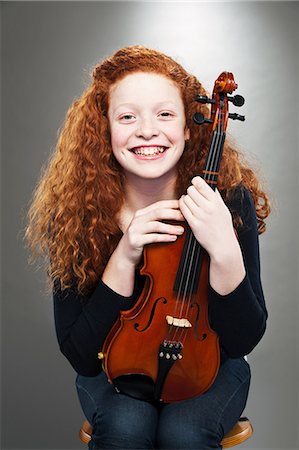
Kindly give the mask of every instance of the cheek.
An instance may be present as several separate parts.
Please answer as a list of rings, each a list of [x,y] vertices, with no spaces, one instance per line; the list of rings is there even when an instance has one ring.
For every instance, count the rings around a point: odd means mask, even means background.
[[[176,130],[174,134],[173,132],[173,141],[175,144],[179,152],[183,152],[183,151],[185,147],[185,135],[183,130]]]
[[[126,144],[127,140],[127,136],[123,129],[122,131],[117,127],[112,127],[111,130],[111,141],[112,149],[117,151],[118,149]]]
[[[183,127],[181,123],[177,124],[175,124],[168,130],[168,134],[171,139],[175,142],[185,141],[185,130],[184,125]]]

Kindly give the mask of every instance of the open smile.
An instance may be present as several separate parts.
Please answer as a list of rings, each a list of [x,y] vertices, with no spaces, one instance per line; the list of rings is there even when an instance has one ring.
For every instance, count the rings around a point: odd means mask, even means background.
[[[128,150],[137,156],[151,158],[159,156],[165,152],[169,147],[163,146],[138,146],[140,147],[135,147]]]

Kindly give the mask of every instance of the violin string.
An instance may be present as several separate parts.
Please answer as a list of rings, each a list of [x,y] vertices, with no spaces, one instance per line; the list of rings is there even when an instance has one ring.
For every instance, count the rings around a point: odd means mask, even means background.
[[[192,290],[194,285],[196,272],[195,269],[199,263],[201,251],[201,247],[199,246],[192,232],[189,238],[188,245],[186,253],[186,257],[184,263],[175,305],[174,318],[178,308],[178,303],[180,300],[181,304],[179,318],[182,318],[184,308],[186,301],[186,296],[188,296],[187,306],[183,316],[188,317],[189,309],[191,305],[192,295]],[[219,120],[216,129],[213,135],[206,165],[206,171],[209,173],[205,173],[204,178],[208,183],[212,181],[213,174],[209,172],[216,172],[222,148],[222,145],[219,146],[219,141],[222,137],[222,127],[219,127]],[[175,326],[175,327],[170,325],[169,328],[170,332],[174,331],[172,339],[174,341],[179,329],[180,332],[179,341],[183,343],[186,339],[188,328]],[[182,286],[184,286],[184,291],[182,297]],[[190,282],[190,274],[192,274],[191,283]],[[187,280],[183,283],[186,276]],[[187,271],[187,276],[186,273],[186,267]],[[215,151],[215,146],[217,150]]]
[[[188,239],[187,244],[186,257],[185,257],[183,266],[182,270],[182,274],[180,280],[178,291],[176,296],[175,307],[173,314],[173,317],[176,317],[177,311],[178,311],[179,301],[183,284],[183,280],[185,272],[186,267],[188,264],[188,256],[190,253],[190,247],[192,243],[191,239]],[[176,330],[172,337],[170,336],[173,332],[174,331],[174,327],[170,325],[169,327],[169,331],[167,337],[167,339],[171,340],[175,340],[176,332]]]
[[[191,303],[192,295],[192,288],[194,285],[196,272],[195,268],[196,268],[199,262],[201,252],[200,247],[197,242],[193,234],[191,235],[192,247],[192,254],[188,255],[191,260],[187,267],[188,267],[187,280],[184,285],[185,286],[184,293],[183,297],[181,297],[181,287],[179,293],[181,301],[181,305],[180,318],[183,316],[182,312],[184,308],[186,301],[186,294],[189,286],[189,292],[186,310],[184,316],[188,318],[188,314]],[[214,148],[217,147],[219,139],[218,133],[214,133],[213,136],[206,166],[207,172],[213,168],[213,162],[210,158],[214,159],[213,155],[215,156]],[[177,327],[173,337],[177,336],[176,335],[178,330],[180,330],[180,341],[185,341],[187,334],[187,329]],[[189,282],[191,272],[192,276],[191,283]],[[181,284],[183,279],[185,278],[181,278]],[[185,266],[184,271],[185,273]]]
[[[186,282],[184,282],[185,272],[186,274],[186,269],[189,265],[189,260],[190,256],[194,251],[194,244],[192,247],[192,237],[189,233],[186,254],[182,270],[182,274],[180,280],[179,286],[176,298],[174,315],[176,315],[179,307],[180,299],[182,295],[181,292],[184,285],[186,288]],[[181,312],[179,315],[180,316]]]
[[[200,246],[198,245],[196,240],[193,234],[192,233],[191,239],[193,240],[194,244],[193,244],[196,249],[196,253],[188,268],[190,273],[193,275],[190,283],[191,289],[189,289],[189,294],[187,303],[187,307],[185,313],[185,317],[187,317],[191,303],[192,297],[192,288],[194,284],[196,272],[196,268],[199,262],[200,254],[201,253]],[[214,148],[216,147],[217,143],[217,137],[214,133],[212,139],[212,140],[206,164],[206,170],[209,170],[209,167],[211,163],[211,156],[214,152]],[[187,332],[183,329],[180,334],[180,340],[185,340]],[[183,306],[185,302],[185,297],[182,302]],[[182,307],[181,310],[182,312]]]
[[[207,172],[215,172],[220,155],[221,149],[219,146],[219,142],[221,139],[221,133],[215,131],[213,135],[211,146],[206,164],[206,168]],[[198,266],[202,250],[200,244],[199,246],[193,234],[191,239],[194,239],[196,246],[196,253],[193,264],[190,265],[190,270],[192,271],[193,277],[192,275],[191,286],[193,287],[195,282],[196,270],[195,268]],[[189,309],[191,307],[192,295],[192,288],[189,292],[189,296],[185,313],[185,317],[188,317]],[[187,329],[182,328],[180,335],[180,340],[183,344],[186,339],[188,327]],[[210,173],[207,173],[205,180],[208,182],[212,176]],[[216,151],[214,150],[216,147]]]
[[[206,178],[204,178],[208,183],[210,182],[211,183],[213,175],[209,172],[216,172],[217,167],[221,152],[221,147],[219,144],[219,139],[221,142],[222,134],[223,133],[218,122],[216,129],[215,134],[217,137],[216,143],[215,144],[217,148],[217,152],[213,152],[211,156],[213,157],[212,161],[210,161],[210,167],[211,168],[207,169],[208,174],[206,174]],[[222,115],[221,110],[219,113],[220,117]]]
[[[192,242],[192,254],[188,255],[190,260],[188,266],[187,277],[187,281],[184,285],[184,295],[180,297],[181,303],[180,319],[183,315],[183,312],[186,301],[186,296],[188,297],[187,304],[184,314],[185,317],[188,317],[188,314],[191,303],[192,297],[192,291],[194,286],[196,273],[196,268],[199,262],[201,251],[197,241],[192,233],[190,239]],[[218,136],[214,132],[213,136],[206,165],[207,170],[210,170],[211,156],[214,152],[214,148],[217,147]],[[187,334],[188,328],[182,327],[184,328],[180,328],[180,341],[185,341]],[[181,284],[183,279],[185,277],[181,278]],[[191,283],[190,280],[190,275],[192,275],[191,278]],[[181,295],[181,292],[178,293]]]
[[[176,304],[174,317],[177,311],[179,303],[181,303],[181,306],[179,315],[179,319],[183,318],[182,317],[182,311],[184,304],[186,295],[189,285],[189,280],[191,272],[190,271],[190,266],[192,265],[192,261],[194,257],[194,253],[196,250],[196,242],[193,238],[192,232],[189,236],[188,247],[187,246],[186,256],[183,268],[178,291],[176,299]],[[174,334],[171,340],[175,340],[177,334],[180,329],[181,328],[176,326],[174,329]]]
[[[183,276],[181,277],[179,290],[176,303],[176,311],[179,300],[181,304],[179,318],[182,318],[183,314],[184,307],[186,303],[186,297],[188,297],[187,303],[187,307],[185,313],[185,317],[187,317],[189,309],[191,303],[192,293],[192,289],[194,285],[194,280],[196,271],[196,267],[198,263],[200,255],[200,247],[197,242],[193,233],[190,233],[189,238],[189,243],[187,251],[185,261],[188,264],[184,264],[183,271]],[[210,159],[216,145],[216,138],[215,134],[213,134],[208,157],[206,164],[206,167],[208,167],[210,163]],[[174,336],[175,338],[179,330],[180,334],[179,341],[185,341],[187,333],[186,329],[177,327]],[[182,286],[184,286],[184,291],[182,296]],[[191,283],[190,281],[190,277],[192,274]]]
[[[191,275],[191,280],[185,288],[183,301],[181,301],[181,305],[180,318],[184,317],[188,318],[188,313],[191,302],[193,286],[194,286],[194,281],[196,270],[194,270],[198,263],[199,258],[200,254],[198,243],[193,234],[192,233],[191,238],[193,246],[193,252],[190,256],[191,261],[188,267],[188,282]],[[184,333],[184,328],[180,330],[181,334],[180,338],[181,340]],[[185,304],[187,305],[183,315],[183,309],[184,311]],[[186,302],[186,297],[188,298],[187,303]]]
[[[206,176],[206,181],[210,182],[213,175],[208,172],[215,172],[217,168],[219,160],[221,153],[221,143],[222,135],[221,130],[219,133],[219,125],[215,132],[215,138],[213,147],[209,153],[209,157],[206,165],[206,169],[208,173]],[[201,246],[198,246],[198,249],[195,262],[194,269],[198,265],[200,260],[200,256],[202,252]],[[190,293],[189,301],[187,305],[186,316],[188,317],[189,308],[191,307],[192,294]],[[192,286],[193,286],[195,282],[196,271],[193,269],[193,273]],[[185,341],[187,334],[187,330],[186,330],[184,339],[182,338],[183,341]],[[213,149],[216,148],[216,151]],[[196,281],[199,282],[199,279]]]
[[[206,173],[204,178],[206,182],[212,181],[213,174],[210,172],[216,172],[217,168],[219,164],[222,148],[221,142],[223,134],[222,119],[223,114],[220,110],[220,120],[218,120],[216,129],[213,135],[211,146],[206,164],[206,169],[208,173]],[[199,263],[201,251],[201,247],[198,245],[193,267],[193,275],[191,283],[191,287],[193,287],[196,280],[195,279],[196,271],[195,269]],[[185,317],[188,317],[189,309],[191,307],[192,293],[192,288],[189,293],[189,298],[187,303],[187,307],[185,313]],[[182,328],[180,335],[180,341],[184,344],[187,334],[188,328],[186,329]],[[195,238],[192,234],[192,239],[196,239]],[[190,271],[192,268],[190,264]],[[216,147],[216,151],[214,150]]]
[[[194,259],[194,269],[198,264],[200,256],[200,248],[197,244],[195,237],[191,238],[195,241],[196,255]],[[184,314],[186,318],[188,317],[189,309],[191,306],[192,295],[192,291],[193,290],[189,291],[187,305],[186,309]],[[188,328],[182,328],[180,333],[179,340],[184,344],[187,334]],[[193,286],[195,277],[196,270],[193,270],[192,272],[191,270],[192,276],[191,286]]]
[[[213,136],[215,140],[212,139],[211,148],[209,152],[208,159],[206,165],[207,174],[205,174],[206,178],[204,179],[208,182],[210,181],[213,175],[209,172],[216,172],[220,160],[222,149],[221,141],[223,136],[223,122],[222,118],[224,113],[220,110],[220,120],[218,120],[216,130]],[[200,246],[198,246],[198,250],[196,258],[195,268],[199,262],[200,256]],[[188,316],[188,311],[191,303],[192,293],[190,293],[189,301],[187,307],[186,316]],[[183,338],[181,332],[181,340],[184,345],[187,334],[187,329]],[[196,271],[194,269],[193,274],[192,287],[195,280],[195,275]],[[218,150],[214,151],[213,146]],[[210,155],[212,158],[211,160]]]

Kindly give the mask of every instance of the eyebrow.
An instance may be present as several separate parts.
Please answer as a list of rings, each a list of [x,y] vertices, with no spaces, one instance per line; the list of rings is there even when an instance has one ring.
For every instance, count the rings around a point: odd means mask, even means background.
[[[176,104],[170,100],[165,100],[167,101],[162,101],[155,104],[156,107],[160,107],[168,105],[170,105],[175,108]],[[137,106],[133,103],[122,103],[118,105],[117,105],[115,109],[114,108],[114,112],[118,110],[119,108],[124,107],[135,107]]]

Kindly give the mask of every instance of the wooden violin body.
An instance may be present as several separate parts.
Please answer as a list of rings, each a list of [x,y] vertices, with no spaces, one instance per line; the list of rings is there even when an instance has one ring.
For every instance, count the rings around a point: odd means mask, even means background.
[[[180,236],[175,243],[148,245],[144,252],[144,266],[140,273],[147,276],[142,294],[132,309],[121,313],[120,322],[112,329],[103,349],[104,354],[108,353],[110,358],[105,358],[104,369],[117,388],[119,376],[119,389],[124,390],[122,382],[130,382],[130,374],[140,374],[140,377],[133,376],[131,382],[135,381],[144,392],[139,395],[166,402],[172,402],[190,398],[200,394],[207,390],[215,379],[219,365],[219,354],[218,335],[209,327],[208,314],[207,289],[208,285],[208,254],[204,256],[199,282],[198,293],[191,295],[187,304],[182,303],[173,290],[173,285],[183,249],[184,237]],[[164,341],[171,345],[181,345],[177,358],[173,359],[171,348],[165,348],[163,357],[161,355]],[[173,364],[167,375],[167,383],[163,383],[163,358],[165,358],[167,364],[167,354],[171,355],[169,364]],[[170,325],[167,321],[168,316],[176,318],[187,319],[192,326],[187,327],[181,321],[181,326]],[[211,361],[211,353],[215,356]]]

